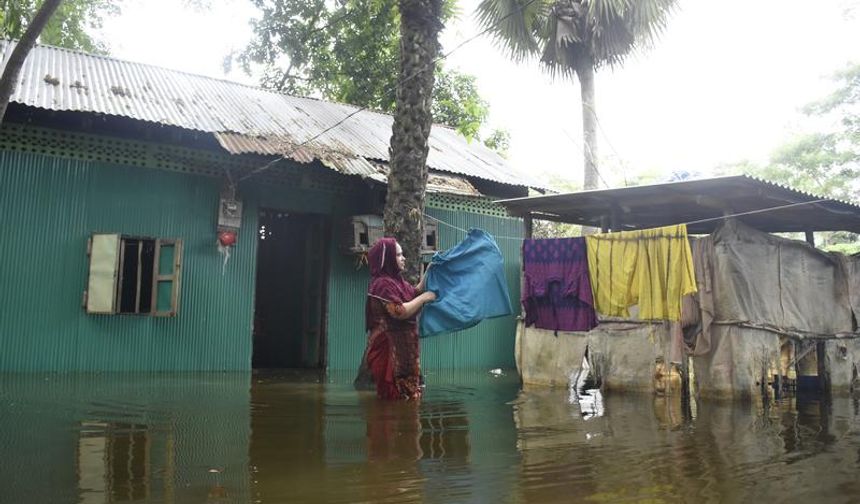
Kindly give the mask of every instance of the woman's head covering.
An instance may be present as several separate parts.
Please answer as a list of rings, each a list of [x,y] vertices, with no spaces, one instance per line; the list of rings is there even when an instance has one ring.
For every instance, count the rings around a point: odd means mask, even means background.
[[[404,280],[397,264],[397,241],[393,238],[381,238],[373,246],[368,253],[368,259],[371,275],[371,282],[369,287],[368,294],[395,303],[404,303],[415,298],[415,289],[408,281]],[[376,299],[369,296],[366,302],[366,329],[371,330],[372,319],[371,303]]]
[[[372,278],[383,276],[402,279],[401,273],[397,263],[397,241],[393,238],[380,238],[373,246],[368,253],[368,260]]]

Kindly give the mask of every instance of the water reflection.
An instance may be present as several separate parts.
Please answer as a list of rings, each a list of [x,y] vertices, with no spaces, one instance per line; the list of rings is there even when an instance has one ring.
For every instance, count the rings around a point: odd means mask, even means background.
[[[513,374],[450,373],[428,374],[428,391],[422,403],[384,403],[370,393],[354,391],[346,378],[288,374],[251,375],[245,374],[50,376],[3,376],[0,400],[0,502],[130,503],[135,502],[552,502],[589,501],[722,502],[755,499],[785,502],[848,502],[860,495],[860,401],[840,398],[831,403],[784,400],[768,405],[701,402],[690,408],[675,397],[601,396],[598,390],[521,390]]]
[[[203,502],[245,502],[249,496],[248,480],[249,398],[248,375],[159,375],[108,374],[104,375],[4,375],[0,377],[0,502],[26,503]]]
[[[83,422],[78,439],[77,470],[82,503],[104,502],[106,496],[112,502],[147,500],[153,497],[151,485],[151,458],[153,450],[152,441],[147,426],[124,423]],[[173,453],[167,453],[168,460],[173,460]]]

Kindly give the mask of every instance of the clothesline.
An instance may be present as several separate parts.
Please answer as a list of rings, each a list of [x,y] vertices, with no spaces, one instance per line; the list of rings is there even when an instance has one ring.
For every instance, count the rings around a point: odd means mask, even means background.
[[[721,216],[679,223],[687,226],[736,217],[750,215],[806,205],[814,204],[828,201],[828,199],[824,198],[805,202],[794,203],[743,212],[738,212]],[[460,231],[464,233],[469,233],[466,229],[461,228],[445,221],[429,215],[425,213],[424,216],[449,227]],[[494,236],[495,239],[504,239],[522,241],[525,237]]]
[[[826,199],[820,199],[804,202],[795,203],[773,207],[737,213],[711,218],[697,220],[684,223],[682,224],[689,225],[698,224],[722,219],[767,212],[776,210],[805,205],[819,203],[829,200],[825,198]]]
[[[429,215],[425,213],[424,217],[432,219],[437,222],[464,233],[468,235],[468,230],[464,229],[442,220],[435,217]],[[493,238],[497,240],[502,239],[521,241],[525,238],[519,237],[499,236],[493,235]]]

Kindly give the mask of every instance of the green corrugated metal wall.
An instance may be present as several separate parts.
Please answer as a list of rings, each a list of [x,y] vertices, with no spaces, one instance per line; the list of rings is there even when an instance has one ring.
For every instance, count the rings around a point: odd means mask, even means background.
[[[186,149],[173,156],[147,155],[147,150],[161,147],[75,134],[33,129],[41,139],[56,135],[59,147],[39,147],[39,140],[25,147],[27,128],[4,126],[0,151],[0,230],[4,234],[0,269],[0,371],[248,370],[251,363],[258,210],[264,208],[333,215],[333,225],[352,213],[366,213],[373,197],[366,186],[324,171],[315,176],[304,166],[285,184],[252,180],[239,187],[245,213],[239,240],[225,269],[215,246],[214,233],[220,180],[184,168],[193,165],[193,152]],[[179,316],[172,318],[125,315],[97,316],[84,314],[81,303],[87,275],[86,241],[93,231],[184,240]],[[356,269],[355,257],[341,254],[334,239],[328,252],[331,259],[328,296],[328,367],[333,370],[355,369],[364,349],[363,309],[368,277],[367,268]],[[485,322],[464,332],[423,341],[422,362],[426,369],[513,366],[514,320],[510,317]],[[512,299],[516,311],[519,294],[521,220],[501,217],[483,201],[447,201],[445,197],[431,196],[427,213],[459,228],[480,227],[495,235],[504,255]],[[449,248],[461,240],[465,233],[440,223],[440,246]],[[106,150],[116,142],[115,157],[98,161],[86,160],[93,141]],[[234,158],[201,152],[201,158],[214,167]],[[166,169],[141,168],[160,158]]]
[[[249,368],[256,239],[254,208],[244,214],[243,229],[235,253],[222,273],[222,262],[214,241],[215,214],[219,192],[219,181],[213,178],[0,150],[0,186],[3,190],[0,208],[4,240],[0,260],[0,370],[32,371],[45,370],[236,370]],[[185,241],[179,315],[175,318],[123,315],[87,315],[80,307],[88,270],[87,239],[93,231],[156,237],[176,237]]]
[[[332,249],[332,266],[330,280],[328,363],[331,370],[357,369],[365,344],[364,319],[364,305],[369,276],[367,266],[357,269],[354,256],[344,255]],[[514,367],[515,318],[511,316],[486,321],[466,331],[422,340],[422,365],[425,370],[456,368],[495,367]],[[429,207],[428,214],[458,228],[465,229],[472,227],[484,229],[495,236],[505,259],[507,276],[514,312],[518,313],[520,285],[522,221],[517,219]],[[443,249],[453,247],[465,237],[464,232],[440,223],[439,228],[440,245]]]

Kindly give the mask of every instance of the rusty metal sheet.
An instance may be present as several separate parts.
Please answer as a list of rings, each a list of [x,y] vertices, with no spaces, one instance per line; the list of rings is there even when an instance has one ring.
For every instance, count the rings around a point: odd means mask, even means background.
[[[387,161],[393,118],[389,115],[366,110],[358,112],[355,106],[285,95],[255,87],[159,67],[38,44],[29,55],[22,70],[12,101],[19,104],[51,110],[88,112],[118,116],[215,134],[221,145],[231,153],[255,153],[267,155],[283,155],[300,162],[309,162],[315,158],[334,165],[351,164],[355,170],[363,169],[356,159]],[[468,142],[453,129],[437,125],[432,128],[427,165],[433,169],[517,186],[544,187],[541,183],[515,170],[499,155],[479,142]],[[0,72],[4,67],[16,42],[0,39]],[[325,131],[345,119],[343,123],[330,130]]]

